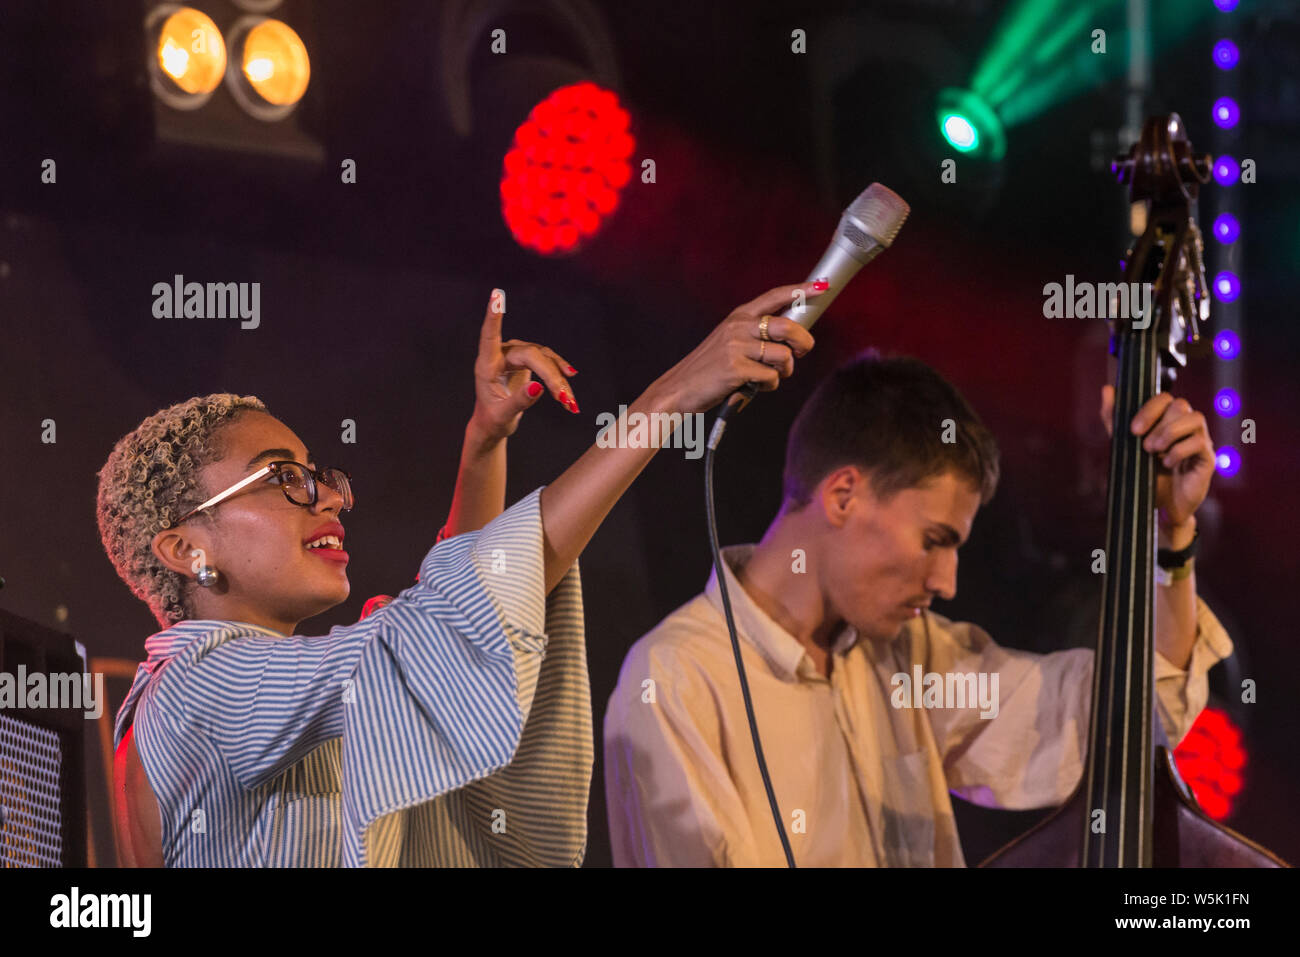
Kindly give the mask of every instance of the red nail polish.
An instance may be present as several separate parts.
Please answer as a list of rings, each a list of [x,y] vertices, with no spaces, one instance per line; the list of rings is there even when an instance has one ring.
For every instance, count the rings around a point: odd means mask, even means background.
[[[558,395],[557,398],[562,404],[567,406],[569,404],[570,400],[568,396],[567,391],[562,390]]]
[[[572,413],[577,414],[579,413],[579,409],[578,405],[576,401],[571,399],[569,403],[569,408]]]
[[[578,370],[570,365],[571,366],[567,366],[567,374],[573,375],[578,373]]]
[[[813,286],[814,291],[826,291],[829,287],[829,281],[822,279],[814,281]]]
[[[542,383],[535,381],[528,383],[527,390],[528,397],[536,398],[543,390]]]

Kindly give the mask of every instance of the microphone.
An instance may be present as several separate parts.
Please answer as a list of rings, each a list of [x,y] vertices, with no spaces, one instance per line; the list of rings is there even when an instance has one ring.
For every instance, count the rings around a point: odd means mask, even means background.
[[[824,292],[792,304],[777,315],[793,320],[809,330],[859,270],[892,244],[910,212],[909,204],[890,189],[878,183],[871,183],[843,213],[835,233],[825,252],[809,275],[809,280],[826,279],[830,287]],[[719,423],[745,407],[758,391],[757,385],[749,383],[730,397],[719,415]],[[715,423],[714,433],[720,438],[720,430]],[[711,435],[710,447],[716,442]]]

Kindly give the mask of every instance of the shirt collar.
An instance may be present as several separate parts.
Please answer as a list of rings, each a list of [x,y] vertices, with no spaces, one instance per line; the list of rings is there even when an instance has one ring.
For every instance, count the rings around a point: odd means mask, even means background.
[[[234,621],[186,619],[148,637],[145,642],[147,657],[138,667],[131,687],[119,708],[115,721],[114,748],[116,748],[132,720],[136,703],[158,669],[193,642],[205,638],[216,641],[230,636],[251,634],[282,638],[283,634],[254,624]]]
[[[793,681],[799,677],[801,663],[806,657],[806,650],[800,642],[758,606],[748,594],[733,571],[747,562],[757,547],[752,544],[723,547],[722,556],[728,594],[738,634],[759,652],[780,678]],[[846,625],[833,642],[832,653],[839,655],[845,653],[857,640],[856,629]],[[711,574],[705,589],[706,598],[726,620],[715,569]],[[816,676],[817,672],[809,657],[803,669],[808,676]]]
[[[272,637],[285,637],[282,633],[252,623],[217,620],[186,619],[147,638],[145,642],[148,663],[155,665],[161,661],[173,657],[189,643],[201,636],[208,635],[217,630],[234,630],[241,634],[247,633],[260,634]]]

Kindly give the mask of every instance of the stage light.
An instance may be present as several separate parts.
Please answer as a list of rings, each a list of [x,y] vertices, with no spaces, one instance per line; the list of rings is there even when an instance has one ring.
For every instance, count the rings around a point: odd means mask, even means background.
[[[1216,275],[1213,282],[1214,293],[1221,302],[1231,302],[1238,298],[1241,290],[1240,282],[1235,273],[1225,270]]]
[[[945,137],[952,146],[960,151],[965,152],[975,149],[979,142],[978,134],[975,128],[968,119],[958,114],[949,114],[942,119],[942,129]]]
[[[1223,70],[1231,70],[1236,66],[1239,60],[1239,49],[1231,39],[1224,38],[1216,42],[1213,49],[1213,60],[1216,66]]]
[[[1223,129],[1230,129],[1235,127],[1240,118],[1240,111],[1236,101],[1229,97],[1222,97],[1215,101],[1212,110],[1212,116],[1216,125]]]
[[[503,217],[519,245],[547,254],[571,252],[597,232],[604,220],[618,207],[620,191],[632,177],[629,159],[636,143],[629,132],[629,116],[613,93],[589,81],[560,88],[538,103],[515,133],[513,144],[504,159],[500,191]]]
[[[1216,303],[1228,304],[1225,311],[1231,315],[1233,325],[1244,331],[1244,301],[1240,302],[1242,287],[1238,250],[1224,248],[1241,238],[1242,228],[1234,193],[1217,192],[1212,196],[1216,209],[1211,231],[1220,244],[1212,253],[1207,266],[1214,275],[1210,284]],[[1234,37],[1236,31],[1229,24],[1212,44],[1212,58],[1217,70],[1211,84],[1212,94],[1211,118],[1215,127],[1211,147],[1214,155],[1231,145],[1242,132],[1242,108],[1235,95],[1236,78],[1227,74],[1241,62],[1241,52]],[[1221,363],[1214,366],[1214,407],[1221,420],[1233,420],[1241,411],[1245,371],[1240,363]],[[1214,180],[1222,187],[1234,186],[1241,178],[1241,166],[1233,156],[1219,155],[1213,167]],[[1241,346],[1236,333],[1223,329],[1213,340],[1215,353],[1222,359],[1233,359],[1239,354]],[[1241,458],[1235,448],[1226,444],[1215,457],[1218,470],[1225,475],[1235,475],[1241,466]],[[1233,421],[1222,421],[1212,430],[1214,441],[1235,441]],[[1236,1],[1215,0],[1221,10],[1234,9]]]
[[[1215,5],[1220,11],[1229,12],[1235,9],[1238,4],[1238,0],[1214,0]]]
[[[1236,333],[1231,330],[1222,330],[1215,336],[1213,343],[1216,354],[1221,358],[1227,360],[1236,358],[1240,352],[1240,341]]]
[[[1224,244],[1230,244],[1236,241],[1240,234],[1240,225],[1236,217],[1226,211],[1215,218],[1212,228],[1213,234],[1218,241]]]
[[[1207,815],[1217,820],[1225,820],[1232,813],[1232,801],[1243,789],[1243,771],[1247,762],[1247,753],[1241,744],[1243,735],[1224,711],[1207,707],[1200,714],[1174,752],[1175,761],[1180,775],[1192,790],[1198,802]]]
[[[169,105],[179,109],[193,109],[203,105],[220,83],[227,66],[226,48],[220,32],[214,22],[205,14],[192,8],[166,4],[154,9],[146,20],[146,28],[154,53],[150,66],[151,84],[156,94]]]
[[[967,87],[993,107],[1005,129],[1013,129],[1076,97],[1120,78],[1130,65],[1130,58],[1112,47],[1109,52],[1097,48],[1095,26],[1114,17],[1117,9],[1126,5],[1118,0],[1009,0],[1001,6],[1000,18],[978,54]],[[1203,0],[1185,0],[1181,3],[1143,3],[1142,26],[1132,28],[1145,36],[1143,57],[1158,60],[1165,50],[1176,46],[1213,9]],[[1110,43],[1123,45],[1113,32]],[[1094,44],[1079,42],[1091,34]]]
[[[1222,388],[1216,395],[1214,401],[1214,409],[1222,416],[1228,418],[1235,416],[1240,409],[1241,403],[1240,398],[1236,391],[1230,388]]]
[[[385,607],[393,601],[393,597],[388,595],[375,595],[368,599],[363,605],[358,621],[362,620],[371,614]]]
[[[297,33],[282,21],[255,16],[240,19],[230,30],[231,62],[227,74],[227,83],[236,100],[253,116],[268,121],[281,119],[294,109],[306,91],[310,78],[310,63],[305,45]]]
[[[962,153],[996,161],[1005,156],[1006,140],[1002,124],[994,110],[981,98],[970,91],[947,87],[938,94],[936,117],[941,134],[952,147]]]
[[[139,135],[144,149],[218,150],[243,156],[271,156],[317,164],[325,158],[322,142],[291,114],[302,107],[296,99],[308,82],[310,72],[304,47],[314,43],[312,17],[303,15],[306,0],[278,1],[294,30],[283,25],[254,32],[267,19],[262,13],[239,13],[224,2],[194,2],[193,7],[147,0],[148,12],[139,20],[144,32],[129,39],[130,49],[121,52],[150,74],[150,90],[130,88],[112,93],[112,97],[129,97],[129,107],[139,119],[130,135]],[[315,109],[326,109],[322,97],[305,96]],[[252,0],[246,9],[271,7],[270,0]],[[287,55],[289,68],[281,68]]]
[[[1234,158],[1228,155],[1222,155],[1214,162],[1213,174],[1217,183],[1222,186],[1229,186],[1235,184],[1240,174],[1240,166]]]
[[[274,20],[266,20],[250,30],[243,46],[243,70],[253,88],[269,103],[281,106],[296,103],[306,90],[311,72],[305,47],[297,34],[284,23]]]
[[[1225,476],[1233,476],[1239,471],[1241,464],[1240,454],[1232,446],[1224,446],[1217,450],[1215,458],[1218,471]]]

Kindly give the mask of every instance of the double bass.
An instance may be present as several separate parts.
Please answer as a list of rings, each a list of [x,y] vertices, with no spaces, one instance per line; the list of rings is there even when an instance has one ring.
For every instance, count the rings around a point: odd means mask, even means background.
[[[1156,743],[1154,668],[1155,457],[1127,427],[1142,405],[1171,383],[1201,340],[1200,325],[1209,318],[1200,233],[1195,217],[1198,187],[1210,179],[1211,157],[1194,154],[1177,113],[1147,119],[1138,143],[1111,165],[1120,182],[1129,184],[1131,202],[1145,207],[1145,229],[1123,259],[1125,283],[1152,283],[1151,310],[1143,317],[1114,320],[1110,342],[1116,370],[1106,529],[1107,566],[1094,672],[1088,752],[1081,781],[1068,801],[1039,824],[986,859],[981,867],[1287,867],[1285,860],[1206,816],[1179,775],[1170,748]]]

